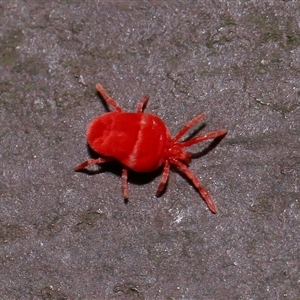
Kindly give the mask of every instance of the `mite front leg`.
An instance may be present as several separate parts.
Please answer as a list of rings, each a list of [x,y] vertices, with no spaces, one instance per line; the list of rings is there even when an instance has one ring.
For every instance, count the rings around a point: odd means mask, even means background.
[[[199,136],[189,140],[185,142],[180,143],[181,146],[184,147],[188,147],[195,144],[199,143],[206,140],[218,138],[224,137],[227,133],[227,130],[223,129],[220,130],[211,132]]]
[[[202,120],[205,116],[204,112],[187,123],[178,133],[173,139],[174,142],[179,140],[188,130]]]
[[[217,213],[217,209],[207,189],[203,186],[201,182],[192,172],[188,167],[175,159],[173,159],[169,161],[173,164],[183,173],[190,179],[195,187],[206,203],[208,207],[213,213]]]

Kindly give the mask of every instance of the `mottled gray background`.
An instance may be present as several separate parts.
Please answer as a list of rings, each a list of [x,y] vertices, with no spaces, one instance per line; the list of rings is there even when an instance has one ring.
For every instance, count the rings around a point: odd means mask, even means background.
[[[1,299],[210,299],[300,299],[300,204],[299,200],[300,72],[300,4],[299,0],[187,1],[12,1],[0,1],[0,135],[1,139],[0,216],[0,285]],[[106,111],[94,88],[99,81],[125,110],[134,110],[139,99],[147,93],[152,97],[145,111],[160,115],[174,135],[189,119],[204,111],[207,115],[202,133],[223,128],[228,129],[228,134],[219,145],[205,155],[193,160],[190,167],[210,191],[219,209],[219,215],[212,214],[190,183],[177,172],[172,172],[166,192],[159,199],[154,196],[160,178],[158,173],[143,177],[131,175],[129,203],[125,204],[122,196],[119,170],[112,167],[93,175],[73,172],[73,167],[88,158],[85,136],[86,125],[95,117]],[[205,149],[206,144],[191,147],[195,153]]]

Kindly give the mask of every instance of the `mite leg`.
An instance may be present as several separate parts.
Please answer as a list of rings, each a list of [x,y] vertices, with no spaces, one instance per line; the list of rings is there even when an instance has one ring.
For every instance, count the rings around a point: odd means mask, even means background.
[[[208,207],[213,213],[217,213],[217,210],[215,205],[209,193],[205,188],[197,177],[192,173],[188,167],[175,159],[170,159],[170,162],[173,164],[183,173],[191,180],[193,184],[196,188],[206,203]]]
[[[97,83],[96,88],[102,97],[106,102],[108,104],[109,104],[115,108],[115,110],[120,112],[123,111],[121,107],[111,98],[100,84],[98,84]]]
[[[187,123],[178,133],[173,139],[173,141],[178,141],[189,129],[195,125],[206,116],[205,115],[204,113],[202,114],[201,114],[196,117]]]
[[[123,195],[124,199],[128,199],[128,170],[127,168],[123,168],[121,177],[122,179],[122,183]]]
[[[137,112],[140,113],[142,113],[145,107],[145,106],[147,103],[149,99],[149,96],[144,96],[140,101],[138,104],[137,108]]]
[[[94,164],[98,164],[106,162],[112,161],[112,159],[104,158],[100,158],[96,159],[89,159],[74,168],[75,171],[79,171],[90,165]]]
[[[166,161],[164,167],[162,176],[161,181],[159,185],[157,190],[156,195],[158,197],[164,189],[166,184],[168,180],[169,175],[170,165],[168,161]]]
[[[215,131],[204,134],[189,140],[185,142],[180,143],[181,146],[184,147],[188,147],[194,144],[196,144],[203,141],[210,139],[212,139],[225,136],[227,133],[228,132],[224,129],[216,131]]]

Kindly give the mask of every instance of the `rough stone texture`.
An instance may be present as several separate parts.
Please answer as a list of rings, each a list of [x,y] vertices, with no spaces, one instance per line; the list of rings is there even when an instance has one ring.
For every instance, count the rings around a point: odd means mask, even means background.
[[[1,139],[0,216],[0,281],[1,299],[289,299],[300,300],[300,220],[299,181],[300,154],[299,148],[300,124],[300,2],[296,0],[206,1],[0,1],[0,135]],[[146,110],[162,117],[173,135],[191,118],[202,112],[208,113],[202,132],[224,128],[229,130],[227,137],[205,155],[193,160],[190,167],[210,191],[220,211],[214,216],[191,185],[177,172],[172,172],[166,192],[159,199],[154,196],[159,180],[159,172],[149,176],[131,176],[129,201],[126,205],[122,199],[119,169],[109,167],[102,172],[92,175],[73,172],[73,167],[88,158],[85,139],[86,124],[106,110],[94,88],[99,81],[125,110],[134,110],[139,99],[146,94],[152,95]],[[205,148],[208,143],[191,148],[197,153]]]

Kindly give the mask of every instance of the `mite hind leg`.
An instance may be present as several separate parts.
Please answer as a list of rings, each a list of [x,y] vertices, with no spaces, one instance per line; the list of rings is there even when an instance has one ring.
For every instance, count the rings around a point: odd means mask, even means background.
[[[75,171],[79,171],[90,165],[95,164],[99,164],[107,162],[112,161],[112,159],[104,158],[100,158],[96,159],[89,159],[74,168]]]
[[[111,105],[111,106],[115,108],[115,110],[120,112],[123,111],[121,107],[110,97],[102,86],[103,85],[97,84],[96,87],[97,91],[99,92],[101,96],[105,101],[106,103]]]
[[[170,165],[168,161],[166,161],[164,167],[162,175],[161,181],[158,187],[156,194],[157,197],[161,195],[162,192],[165,188],[165,186],[167,182],[169,177]]]
[[[148,97],[147,95],[143,97],[138,104],[137,109],[137,113],[142,113],[145,108],[146,105],[149,99],[149,95]]]
[[[122,176],[121,174],[122,181],[122,185],[123,195],[124,199],[128,199],[129,194],[128,193],[128,169],[124,167],[122,171]]]

